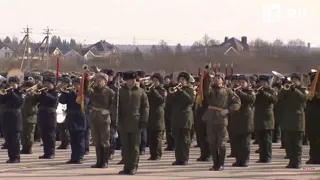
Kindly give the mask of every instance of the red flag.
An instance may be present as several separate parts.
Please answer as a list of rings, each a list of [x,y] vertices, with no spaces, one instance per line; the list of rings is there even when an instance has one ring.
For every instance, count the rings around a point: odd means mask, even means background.
[[[203,93],[204,79],[206,75],[207,77],[208,73],[208,71],[207,73],[204,69],[201,76],[200,84],[198,88],[198,90],[196,98],[196,104],[201,105],[203,101],[204,98]]]
[[[316,95],[316,88],[318,83],[320,79],[319,77],[320,75],[320,67],[318,67],[315,77],[311,84],[310,91],[308,94],[309,101],[310,100]]]

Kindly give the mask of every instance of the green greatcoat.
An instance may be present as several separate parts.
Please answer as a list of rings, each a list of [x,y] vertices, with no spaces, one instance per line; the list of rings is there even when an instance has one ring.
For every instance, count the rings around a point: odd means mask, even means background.
[[[86,90],[86,96],[91,100],[92,106],[92,111],[90,115],[91,130],[93,139],[95,145],[97,160],[97,166],[102,166],[107,162],[109,157],[110,137],[110,131],[111,117],[110,113],[112,105],[112,102],[115,96],[115,92],[106,86],[102,87],[95,86]]]
[[[289,165],[300,165],[301,163],[302,152],[303,138],[305,127],[305,115],[304,110],[306,106],[307,97],[305,88],[297,87],[292,90],[280,90],[278,98],[285,108],[282,109],[283,111],[281,123],[281,127],[284,133],[284,142],[287,156],[290,160]]]
[[[149,112],[149,104],[147,95],[143,89],[139,87],[135,86],[130,89],[125,85],[119,89],[119,96],[118,119],[118,129],[119,129],[122,148],[122,153],[124,164],[124,171],[131,171],[138,168],[139,159],[140,153],[140,143],[141,129],[146,128],[148,124]],[[113,119],[117,119],[116,118],[117,101],[115,97],[113,104]]]
[[[148,132],[147,137],[148,137],[151,159],[149,160],[156,160],[156,159],[161,157],[162,155],[162,141],[163,131],[165,128],[165,122],[164,113],[165,101],[167,94],[166,90],[163,87],[159,86],[152,89],[151,90],[151,91],[147,93],[150,107],[149,113],[148,128],[147,127]]]
[[[192,108],[194,104],[195,97],[195,93],[192,87],[187,86],[182,88],[173,94],[172,101],[172,119],[171,123],[172,127],[172,131],[175,144],[175,152],[176,162],[185,162],[189,160],[189,154],[191,139],[190,135],[193,125],[194,121],[193,119],[194,117]]]
[[[22,144],[23,150],[30,150],[34,142],[34,134],[37,121],[38,106],[38,102],[36,100],[36,96],[32,94],[28,94],[30,95],[26,95],[23,108],[22,109],[23,121],[23,125]]]

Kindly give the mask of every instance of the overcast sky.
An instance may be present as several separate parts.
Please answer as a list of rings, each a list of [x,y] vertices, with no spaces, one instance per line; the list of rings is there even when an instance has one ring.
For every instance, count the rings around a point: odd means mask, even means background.
[[[225,36],[234,37],[248,36],[249,41],[258,37],[271,41],[277,38],[285,40],[298,38],[311,43],[311,46],[320,46],[320,40],[319,36],[320,30],[320,1],[313,0],[194,0],[0,0],[0,15],[1,19],[0,30],[0,37],[4,39],[5,35],[23,37],[22,30],[28,25],[32,29],[31,40],[40,41],[45,37],[42,33],[47,26],[53,29],[52,34],[68,39],[74,38],[81,43],[92,43],[102,39],[114,44],[132,44],[135,38],[135,44],[156,44],[162,39],[171,44],[180,43],[187,46],[200,38],[206,33],[213,38],[222,41]]]

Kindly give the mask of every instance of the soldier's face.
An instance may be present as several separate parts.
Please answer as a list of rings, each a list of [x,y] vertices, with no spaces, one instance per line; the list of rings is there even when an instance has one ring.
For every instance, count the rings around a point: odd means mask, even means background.
[[[180,82],[182,86],[186,86],[187,85],[187,81],[184,77],[180,77],[178,81],[179,81],[179,84]]]
[[[244,80],[241,80],[240,79],[239,84],[241,87],[242,88],[247,88],[248,86],[248,82]]]
[[[291,78],[291,82],[295,84],[293,85],[300,86],[301,85],[301,81],[296,78]]]
[[[239,85],[238,80],[232,80],[231,83],[232,88],[233,87],[237,87]]]
[[[165,84],[169,84],[170,83],[170,79],[169,78],[165,78],[164,83]]]
[[[214,84],[217,85],[222,85],[223,83],[223,81],[221,77],[217,76],[215,76],[214,79]]]
[[[10,82],[9,84],[13,89],[17,89],[18,87],[18,83],[14,82]]]
[[[54,88],[54,84],[51,83],[47,81],[46,81],[43,83],[44,87],[45,87],[49,89],[53,89]]]
[[[157,78],[153,78],[152,80],[152,84],[153,82],[155,86],[159,86],[160,84],[159,80]]]
[[[127,86],[131,87],[135,85],[136,82],[135,79],[128,79],[126,82]]]
[[[104,86],[105,86],[106,82],[106,80],[101,78],[97,78],[96,81],[97,81],[97,85],[101,87]]]
[[[80,87],[80,84],[78,83],[73,83],[72,85],[77,89],[81,88]]]

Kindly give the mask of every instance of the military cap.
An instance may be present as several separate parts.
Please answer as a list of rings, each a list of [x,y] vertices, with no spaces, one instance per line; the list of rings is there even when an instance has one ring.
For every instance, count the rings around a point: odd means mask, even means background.
[[[298,81],[301,81],[302,77],[300,73],[295,73],[297,72],[293,73],[290,75],[291,80],[293,78],[300,80]]]
[[[61,78],[62,77],[63,78],[67,78],[71,76],[68,74],[62,74]]]
[[[101,78],[105,80],[106,81],[108,81],[108,75],[104,73],[100,72],[96,74],[95,77],[96,78]]]
[[[215,74],[215,77],[219,77],[223,79],[224,81],[225,77],[225,74],[221,72],[219,72]]]
[[[25,81],[23,85],[23,86],[27,87],[31,87],[35,85],[35,82],[29,81]]]
[[[12,77],[11,76],[8,80],[9,83],[12,82],[18,83],[19,85],[20,81],[19,77],[15,76]]]
[[[126,80],[134,79],[138,78],[138,76],[136,72],[132,71],[127,71],[129,72],[125,72],[123,75],[123,79]]]
[[[72,78],[66,77],[62,77],[61,81],[64,83],[69,84],[70,84],[72,80],[70,79]]]
[[[138,71],[136,72],[138,77],[142,77],[141,78],[145,77],[146,73],[145,72],[140,70],[141,71]]]
[[[248,82],[248,77],[245,75],[239,75],[238,78],[238,80],[243,80],[247,82]]]
[[[44,78],[43,81],[44,82],[48,82],[54,84],[56,83],[56,78],[52,76],[48,76]]]
[[[43,76],[39,75],[35,75],[34,78],[36,80],[43,81]]]
[[[72,78],[72,83],[79,83],[80,85],[81,81],[81,78],[74,78],[73,80]]]
[[[115,74],[114,70],[112,69],[104,69],[99,72],[102,72],[108,75],[109,76],[114,76]]]
[[[238,77],[239,79],[239,75],[232,75],[231,78],[231,80],[239,80]]]
[[[270,76],[264,75],[260,75],[259,77],[259,81],[269,81],[270,80]]]
[[[179,74],[177,78],[179,81],[179,78],[183,77],[184,78],[188,81],[190,81],[190,74],[189,74],[186,72],[183,72],[179,73]]]
[[[258,77],[255,75],[253,75],[248,78],[252,81],[257,81]]]
[[[162,84],[164,79],[163,80],[163,76],[159,73],[155,73],[151,76],[152,80],[154,78],[158,79],[161,84]]]

